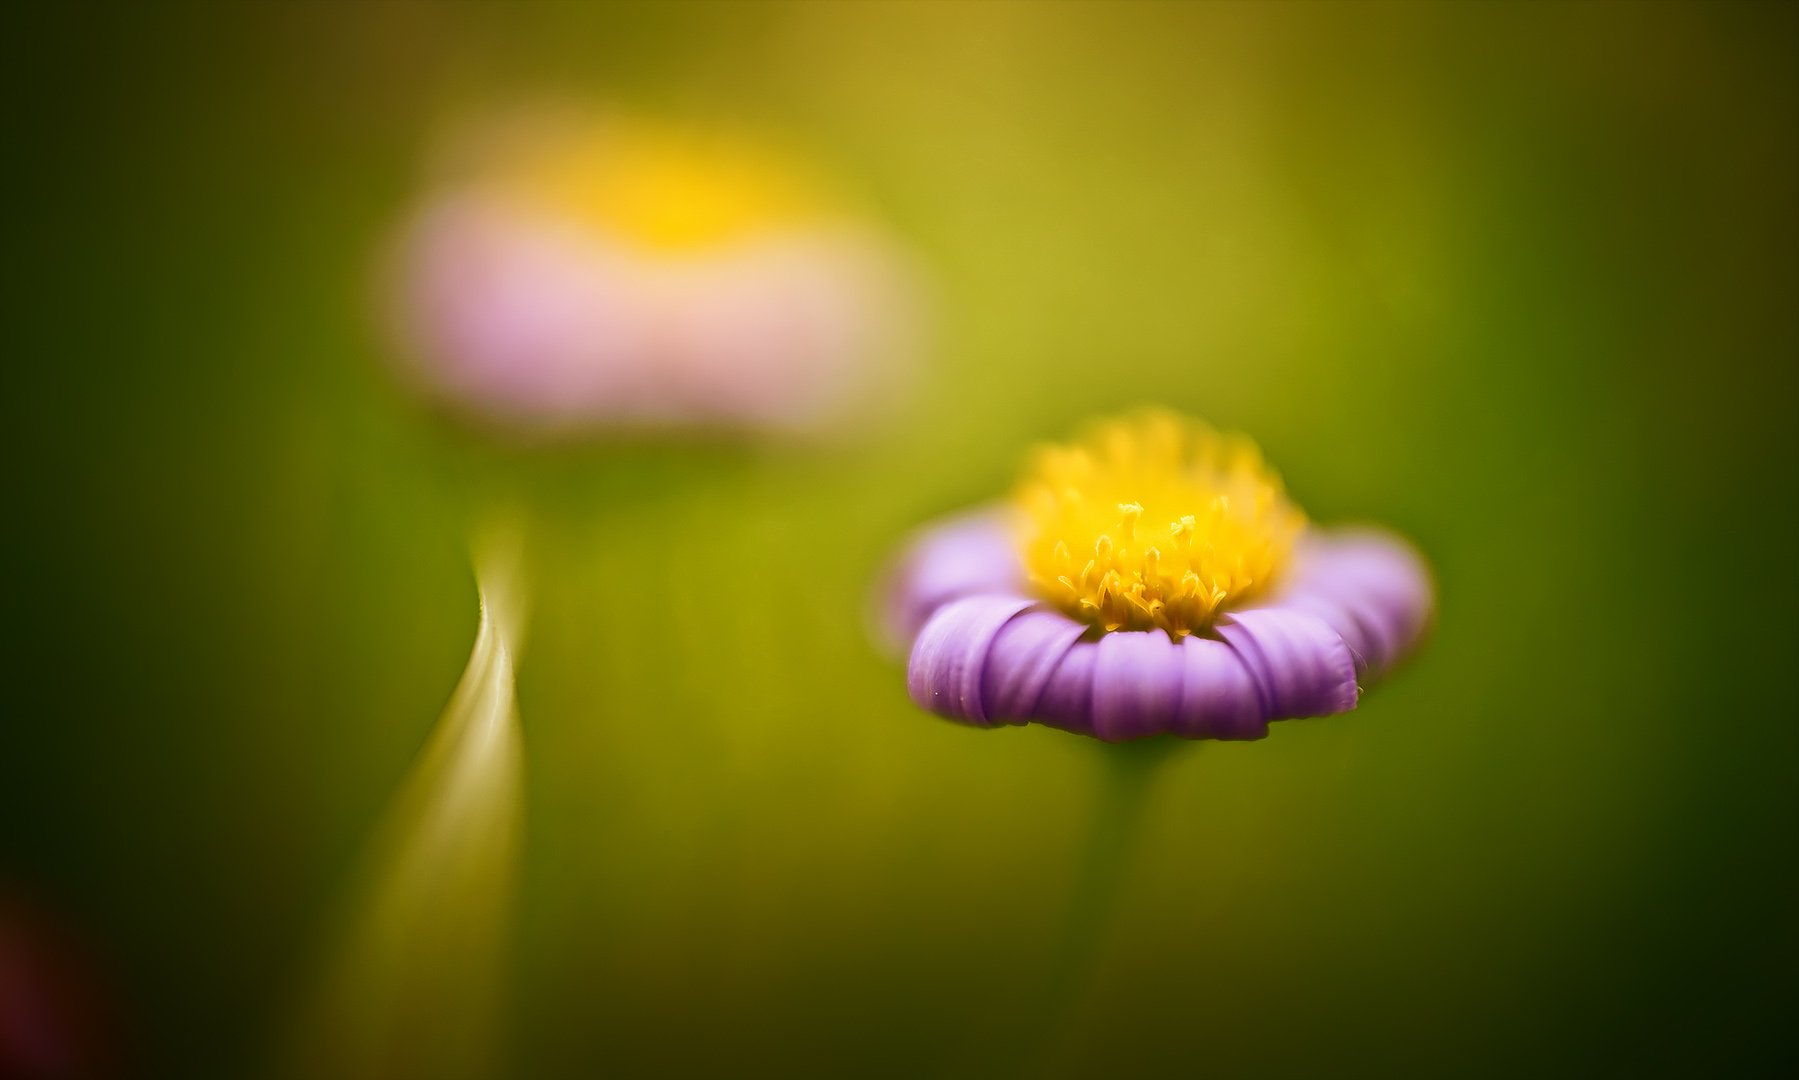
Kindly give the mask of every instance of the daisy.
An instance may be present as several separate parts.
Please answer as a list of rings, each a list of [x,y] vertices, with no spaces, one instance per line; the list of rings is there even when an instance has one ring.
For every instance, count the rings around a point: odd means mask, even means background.
[[[799,165],[760,145],[713,131],[610,118],[533,114],[488,129],[465,146],[447,181],[428,194],[407,222],[397,246],[393,293],[406,375],[424,391],[464,412],[516,428],[565,429],[601,425],[710,425],[805,430],[828,424],[875,397],[905,352],[912,308],[908,271],[893,242],[839,208]]]
[[[909,648],[908,690],[918,704],[948,718],[981,726],[1037,722],[1113,742],[1167,733],[1189,738],[1256,739],[1273,720],[1336,714],[1355,708],[1362,688],[1411,652],[1432,620],[1434,593],[1426,565],[1407,543],[1382,530],[1318,530],[1293,503],[1253,443],[1167,412],[1151,411],[1097,425],[1077,444],[1042,448],[1008,504],[950,520],[924,532],[908,549],[887,581],[883,605],[886,631]]]

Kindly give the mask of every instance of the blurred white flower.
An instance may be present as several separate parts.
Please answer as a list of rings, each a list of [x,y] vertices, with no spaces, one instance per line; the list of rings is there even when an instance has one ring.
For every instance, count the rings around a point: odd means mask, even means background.
[[[507,426],[557,430],[604,424],[704,424],[804,430],[828,426],[889,393],[913,347],[918,305],[913,273],[892,239],[838,208],[797,164],[761,146],[718,132],[566,114],[535,113],[490,126],[466,143],[447,180],[428,194],[402,231],[394,293],[408,373],[428,394]]]

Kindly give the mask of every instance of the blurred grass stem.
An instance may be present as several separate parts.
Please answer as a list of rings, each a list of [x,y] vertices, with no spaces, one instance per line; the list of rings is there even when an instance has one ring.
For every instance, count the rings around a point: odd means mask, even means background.
[[[522,761],[514,672],[527,614],[515,533],[494,533],[476,551],[481,620],[468,665],[424,748],[374,838],[327,951],[325,968],[287,1063],[290,1076],[474,1079],[496,1074],[500,1042],[508,931],[516,877]]]

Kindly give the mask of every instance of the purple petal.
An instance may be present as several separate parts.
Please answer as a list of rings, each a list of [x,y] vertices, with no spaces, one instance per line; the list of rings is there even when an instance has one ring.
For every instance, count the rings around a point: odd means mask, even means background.
[[[1224,641],[1188,636],[1181,645],[1183,668],[1179,724],[1174,730],[1183,737],[1245,740],[1266,737],[1268,717],[1263,712],[1262,693],[1238,653]]]
[[[1377,677],[1412,650],[1430,622],[1434,609],[1434,592],[1428,571],[1420,557],[1401,539],[1369,529],[1328,533],[1311,533],[1299,544],[1288,583],[1270,606],[1305,612],[1326,621],[1354,651],[1358,669]]]
[[[1099,639],[1093,678],[1092,719],[1093,734],[1106,741],[1115,742],[1163,733],[1176,728],[1182,696],[1184,667],[1183,652],[1162,630],[1111,632]]]
[[[1016,596],[985,594],[954,601],[940,608],[919,633],[912,650],[908,673],[908,691],[917,704],[946,717],[986,726],[988,722],[982,699],[982,682],[986,659],[996,636],[1012,617],[1035,602]]]
[[[1080,734],[1093,735],[1092,706],[1095,666],[1098,653],[1098,643],[1077,640],[1067,651],[1051,676],[1037,702],[1034,719],[1044,724]]]
[[[1191,738],[1250,739],[1264,737],[1270,720],[1334,714],[1356,707],[1358,672],[1381,672],[1414,645],[1431,617],[1433,595],[1427,569],[1402,541],[1374,533],[1309,534],[1301,543],[1286,587],[1267,608],[1234,613],[1217,626],[1218,638],[1190,637],[1174,643],[1161,631],[1121,631],[1083,642],[1088,627],[1027,598],[1009,524],[1000,511],[989,510],[951,520],[924,533],[908,550],[886,582],[881,615],[891,635],[902,642],[915,638],[908,675],[908,690],[919,704],[946,717],[982,726],[1033,721],[1114,742],[1169,732]]]
[[[1261,695],[1263,715],[1270,720],[1331,715],[1355,708],[1358,692],[1353,655],[1339,634],[1320,618],[1289,608],[1270,608],[1234,613],[1217,627],[1218,633],[1237,653],[1255,680]]]
[[[1009,524],[1003,512],[988,509],[952,518],[921,531],[883,580],[877,616],[880,632],[896,652],[903,652],[938,608],[954,600],[982,593],[1022,594],[1025,590],[1024,575]]]
[[[1086,630],[1085,626],[1056,611],[1036,607],[1016,615],[996,635],[988,652],[982,683],[985,714],[994,721],[1024,723],[1033,718],[1038,701],[1063,657]]]
[[[1293,594],[1282,599],[1280,608],[1304,613],[1322,620],[1338,633],[1350,650],[1358,674],[1379,675],[1384,658],[1392,654],[1397,644],[1389,637],[1390,631],[1382,621],[1359,617],[1355,608],[1320,594],[1307,592]]]

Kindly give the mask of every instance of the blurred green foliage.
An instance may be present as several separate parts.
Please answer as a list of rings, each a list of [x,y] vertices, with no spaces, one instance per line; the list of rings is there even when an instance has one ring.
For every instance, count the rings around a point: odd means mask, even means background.
[[[1097,413],[1157,401],[1254,435],[1315,518],[1385,521],[1419,541],[1440,574],[1441,624],[1427,651],[1345,718],[1283,724],[1262,744],[1185,746],[1152,791],[1089,998],[1051,1069],[1069,1075],[1714,1074],[1791,1055],[1795,949],[1795,369],[1799,354],[1799,26],[1793,6],[475,5],[385,4],[15,11],[7,46],[7,715],[0,722],[0,873],[85,928],[108,963],[137,1062],[154,1076],[240,1075],[260,1067],[327,904],[455,683],[476,629],[468,530],[493,505],[524,508],[538,603],[521,679],[529,803],[512,1043],[515,1075],[1002,1075],[1018,1067],[1104,770],[1100,746],[1044,728],[975,732],[923,716],[862,631],[867,583],[907,528],[1005,489],[1026,447]],[[429,134],[471,109],[541,93],[583,94],[649,113],[746,125],[812,154],[907,237],[936,276],[940,313],[931,365],[898,418],[849,448],[657,439],[536,450],[495,444],[413,403],[385,376],[370,284],[373,253],[414,190]]]

